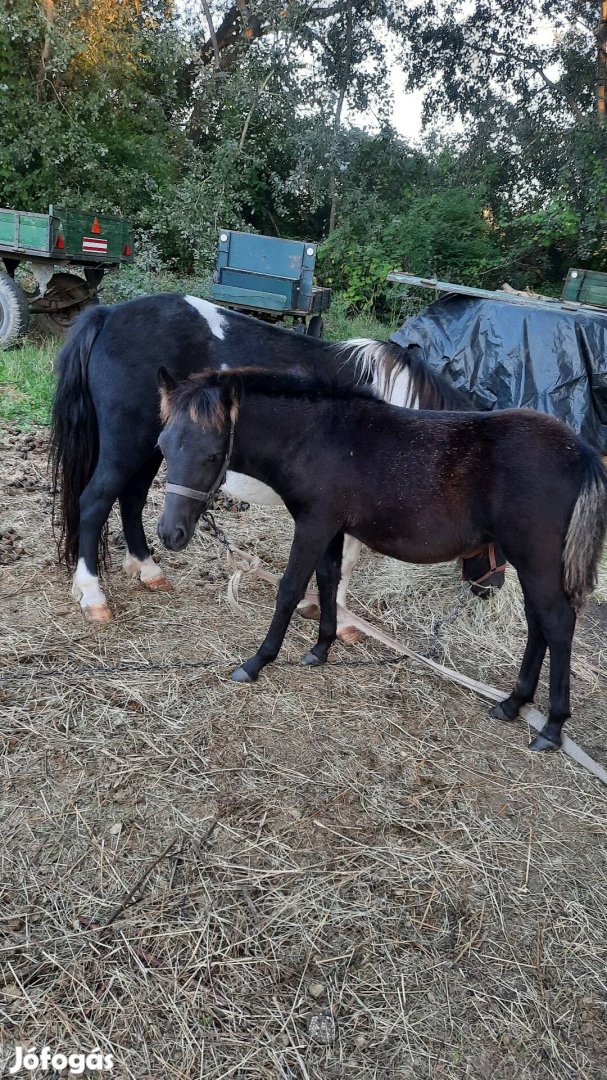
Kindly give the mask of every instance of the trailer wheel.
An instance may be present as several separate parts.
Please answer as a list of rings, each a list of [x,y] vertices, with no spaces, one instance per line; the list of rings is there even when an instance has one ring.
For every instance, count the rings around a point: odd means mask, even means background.
[[[27,332],[29,320],[28,300],[25,294],[13,277],[6,273],[0,271],[0,349],[6,349]]]
[[[321,315],[316,314],[311,317],[307,329],[307,335],[317,338],[321,338],[324,330],[324,322]]]
[[[43,333],[57,336],[66,334],[79,312],[88,305],[99,303],[95,288],[91,288],[84,279],[75,274],[63,272],[54,273],[48,284],[44,297],[33,301],[32,308],[37,317],[36,321],[38,329]]]

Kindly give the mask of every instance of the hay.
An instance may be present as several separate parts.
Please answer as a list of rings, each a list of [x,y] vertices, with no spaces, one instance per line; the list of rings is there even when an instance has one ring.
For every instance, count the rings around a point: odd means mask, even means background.
[[[472,695],[439,683],[411,665],[375,665],[387,654],[376,643],[334,648],[333,664],[308,671],[295,663],[313,641],[314,625],[294,621],[280,662],[246,690],[227,681],[229,668],[252,652],[267,628],[274,596],[262,582],[240,590],[249,618],[236,621],[225,603],[228,573],[209,538],[200,534],[183,556],[161,556],[177,590],[157,596],[126,582],[116,563],[107,588],[117,619],[99,630],[85,625],[53,560],[41,455],[35,448],[23,459],[4,433],[4,477],[25,473],[37,483],[0,491],[0,531],[15,528],[25,552],[2,568],[0,699],[2,747],[0,882],[0,1061],[5,1065],[16,1042],[114,1053],[116,1077],[143,1080],[300,1077],[416,1080],[420,1077],[546,1080],[602,1078],[606,1056],[605,796],[600,786],[560,756],[533,757],[521,726],[496,726]],[[431,619],[448,615],[459,600],[459,584],[450,569],[402,568],[368,554],[353,585],[362,612],[465,669],[507,687],[520,656],[520,606],[514,581],[492,605],[466,604],[460,616],[433,635]],[[576,639],[573,734],[605,764],[603,651],[593,614]],[[284,568],[291,523],[275,510],[219,513],[217,517],[237,545],[257,553],[272,571]],[[150,534],[162,497],[157,486],[147,515]]]

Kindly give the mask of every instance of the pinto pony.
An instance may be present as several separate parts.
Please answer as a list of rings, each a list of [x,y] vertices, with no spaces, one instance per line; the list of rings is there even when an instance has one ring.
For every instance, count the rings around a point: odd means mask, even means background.
[[[69,567],[75,569],[72,592],[91,621],[107,621],[112,615],[99,582],[99,559],[108,517],[115,500],[119,502],[126,547],[125,570],[151,589],[170,589],[170,583],[152,557],[142,525],[142,513],[150,487],[162,460],[156,442],[161,429],[158,405],[157,370],[163,364],[178,381],[199,370],[237,367],[253,362],[271,370],[292,370],[311,377],[327,375],[343,385],[370,384],[380,396],[402,407],[440,409],[469,407],[466,398],[426,367],[417,345],[406,349],[389,343],[359,340],[334,344],[288,331],[235,312],[219,308],[200,298],[161,293],[112,307],[89,308],[81,315],[56,360],[58,379],[53,408],[52,451],[60,533],[60,551]],[[265,505],[281,505],[281,498],[270,488],[230,470],[224,489],[234,496]],[[464,564],[463,576],[470,581],[480,580],[480,587],[503,584],[504,573],[492,566],[485,549]],[[339,601],[345,607],[349,579],[360,553],[360,543],[348,536],[344,546]],[[341,632],[348,639],[348,627]]]
[[[294,539],[268,634],[256,653],[232,674],[236,682],[252,682],[277,655],[293,613],[316,570],[321,609],[318,641],[303,661],[308,664],[324,663],[336,633],[336,599],[345,531],[378,552],[406,562],[429,563],[448,561],[482,544],[497,543],[516,570],[523,590],[528,633],[521,669],[512,694],[491,711],[496,718],[509,721],[533,698],[547,647],[550,652],[550,708],[547,723],[530,745],[535,751],[559,748],[563,723],[569,716],[570,657],[577,610],[594,585],[607,526],[607,474],[597,454],[560,421],[525,409],[486,413],[418,412],[393,407],[366,392],[306,378],[246,368],[238,372],[212,372],[195,375],[179,385],[163,369],[159,374],[165,427],[158,441],[167,464],[166,495],[157,533],[169,550],[184,549],[213,491],[228,466],[268,485],[279,494],[295,521]]]

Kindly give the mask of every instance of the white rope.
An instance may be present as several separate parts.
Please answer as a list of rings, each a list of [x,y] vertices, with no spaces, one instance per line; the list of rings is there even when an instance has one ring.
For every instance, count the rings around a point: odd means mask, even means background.
[[[449,668],[412,650],[403,643],[351,612],[338,606],[339,622],[343,625],[347,616],[347,623],[401,655],[405,655],[431,669],[443,679],[463,686],[489,701],[498,702],[504,700],[507,694],[488,684],[474,679],[454,669]],[[274,585],[279,583],[281,577],[264,569],[259,557],[238,549],[232,549],[228,556],[228,565],[235,571],[230,579],[228,587],[228,602],[232,610],[239,615],[246,614],[239,601],[239,586],[243,580],[262,580]],[[607,786],[607,770],[593,759],[567,735],[562,734],[562,749],[565,754]],[[527,705],[521,709],[521,715],[534,730],[541,731],[547,721],[545,716],[533,706]],[[317,593],[308,591],[304,600],[318,602]]]

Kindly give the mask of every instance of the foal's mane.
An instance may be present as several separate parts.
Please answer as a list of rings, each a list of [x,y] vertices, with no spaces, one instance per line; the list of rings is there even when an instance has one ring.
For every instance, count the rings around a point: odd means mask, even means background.
[[[161,415],[165,424],[187,417],[204,428],[217,431],[221,430],[225,423],[227,410],[231,408],[237,409],[241,396],[253,393],[274,397],[303,399],[308,401],[366,399],[378,400],[376,396],[368,386],[357,385],[353,380],[352,385],[345,385],[329,372],[312,376],[298,371],[276,371],[253,366],[218,370],[208,369],[192,374],[172,391],[162,393]]]
[[[390,392],[401,373],[407,373],[411,382],[411,406],[416,399],[418,409],[439,410],[472,410],[476,407],[467,396],[451,385],[447,379],[437,373],[427,364],[421,347],[413,343],[404,348],[395,343],[369,339],[352,339],[332,346],[340,357],[343,365],[341,372],[342,378],[348,361],[354,368],[353,379],[360,384],[374,382],[384,398],[389,399]]]

